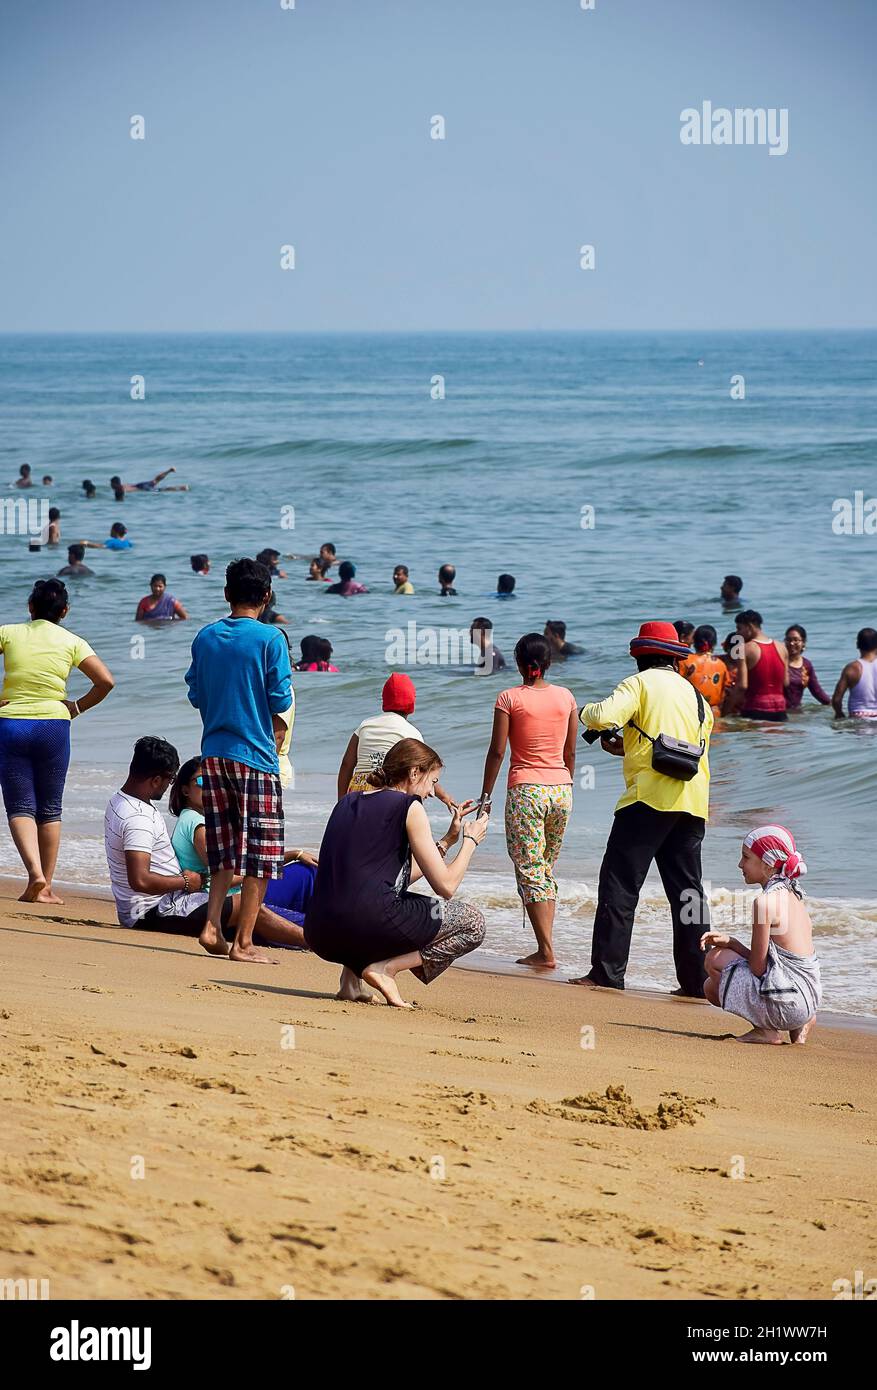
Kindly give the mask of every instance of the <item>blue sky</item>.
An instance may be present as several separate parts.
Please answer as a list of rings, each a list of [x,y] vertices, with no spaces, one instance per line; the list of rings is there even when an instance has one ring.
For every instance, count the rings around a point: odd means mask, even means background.
[[[592,12],[572,0],[300,0],[290,12],[267,0],[6,0],[0,9],[0,327],[7,330],[355,330],[857,327],[875,326],[875,87],[872,70],[877,18],[874,0],[735,0],[597,0]],[[679,140],[680,112],[707,99],[717,106],[787,107],[790,151],[772,158],[765,147],[684,147]],[[596,270],[579,270],[578,247],[596,245]],[[279,269],[280,246],[295,245],[296,270]],[[133,114],[146,117],[146,140],[128,137]],[[430,116],[446,120],[446,140],[429,139]]]

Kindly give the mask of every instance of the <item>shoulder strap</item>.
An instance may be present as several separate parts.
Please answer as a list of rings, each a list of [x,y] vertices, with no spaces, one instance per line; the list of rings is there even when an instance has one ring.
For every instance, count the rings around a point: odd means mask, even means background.
[[[705,708],[703,698],[698,688],[692,685],[693,690],[697,701],[698,717],[698,734],[701,735],[702,727],[705,720]],[[644,737],[654,744],[656,739],[649,735],[630,719],[629,725]],[[680,679],[687,679],[680,675]],[[701,743],[705,742],[701,736]],[[687,685],[691,683],[686,681]]]

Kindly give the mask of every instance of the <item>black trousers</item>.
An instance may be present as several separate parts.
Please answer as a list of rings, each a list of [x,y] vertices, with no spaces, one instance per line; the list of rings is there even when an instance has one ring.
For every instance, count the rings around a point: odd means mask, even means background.
[[[702,886],[701,849],[705,831],[705,820],[683,812],[662,812],[638,801],[616,812],[600,871],[597,912],[594,919],[590,979],[599,985],[623,989],[630,948],[634,918],[639,895],[651,863],[655,861],[669,902],[673,929],[673,953],[678,982],[686,994],[701,996],[706,976],[699,942],[703,933],[709,929],[709,910]]]

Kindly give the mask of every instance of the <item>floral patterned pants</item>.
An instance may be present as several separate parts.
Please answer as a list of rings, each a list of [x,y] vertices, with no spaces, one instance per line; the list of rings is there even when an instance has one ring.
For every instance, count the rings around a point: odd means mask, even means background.
[[[518,891],[524,904],[557,899],[557,885],[553,872],[572,807],[572,786],[568,784],[557,785],[519,784],[508,789],[505,808],[505,825],[508,853],[514,865]]]

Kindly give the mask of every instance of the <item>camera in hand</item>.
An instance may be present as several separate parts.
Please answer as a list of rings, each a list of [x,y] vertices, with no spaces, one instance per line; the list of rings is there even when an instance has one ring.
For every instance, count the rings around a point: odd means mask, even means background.
[[[619,726],[611,726],[604,729],[590,729],[583,732],[582,738],[589,746],[604,738],[613,738],[621,735],[622,731]]]

